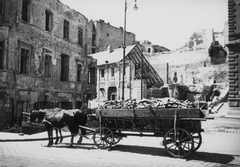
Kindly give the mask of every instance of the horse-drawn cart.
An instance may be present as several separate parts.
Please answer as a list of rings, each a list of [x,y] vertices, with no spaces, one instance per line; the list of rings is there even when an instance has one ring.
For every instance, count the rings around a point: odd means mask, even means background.
[[[179,108],[167,108],[157,109],[150,108],[146,109],[100,109],[96,110],[96,115],[99,119],[100,125],[97,129],[93,129],[85,126],[81,126],[79,127],[91,133],[93,132],[93,140],[96,146],[102,149],[109,148],[114,145],[118,143],[123,137],[132,136],[144,136],[163,137],[163,144],[166,150],[170,155],[174,157],[183,158],[195,151],[201,146],[202,140],[201,132],[205,131],[201,127],[201,121],[205,121],[208,119],[205,115],[200,109],[196,108],[189,108],[185,109]],[[79,144],[83,138],[80,137]]]

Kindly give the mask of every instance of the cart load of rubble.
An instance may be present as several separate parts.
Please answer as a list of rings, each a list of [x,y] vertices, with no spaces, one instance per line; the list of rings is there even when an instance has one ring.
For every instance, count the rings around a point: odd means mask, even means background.
[[[186,100],[185,101],[179,100],[172,98],[166,97],[168,98],[158,98],[146,99],[138,100],[134,99],[130,99],[123,101],[124,100],[114,101],[105,101],[105,103],[99,106],[99,109],[135,109],[154,108],[193,108],[197,108],[197,105],[193,102]]]

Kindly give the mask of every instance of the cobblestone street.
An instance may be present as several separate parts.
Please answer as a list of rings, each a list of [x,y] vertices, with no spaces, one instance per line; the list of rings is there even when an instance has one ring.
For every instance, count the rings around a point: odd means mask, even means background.
[[[47,141],[15,142],[0,142],[0,167],[7,167],[11,166],[15,167],[32,166],[36,167],[41,166],[52,166],[50,167],[59,166],[104,166],[104,167],[111,166],[157,166],[216,166],[240,166],[240,127],[239,119],[221,118],[215,118],[214,120],[210,120],[203,122],[203,127],[206,131],[202,133],[203,143],[197,152],[184,159],[173,158],[169,156],[162,145],[162,137],[131,137],[123,138],[119,144],[115,146],[110,150],[104,150],[96,149],[92,140],[83,139],[83,145],[76,145],[72,148],[68,148],[67,144],[71,138],[65,138],[62,144],[56,145],[50,148],[46,147]]]

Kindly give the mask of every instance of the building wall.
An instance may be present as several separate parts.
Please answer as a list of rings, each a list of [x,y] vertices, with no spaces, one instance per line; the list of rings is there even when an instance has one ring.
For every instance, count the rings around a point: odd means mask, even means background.
[[[96,67],[96,60],[88,56],[85,49],[87,42],[87,30],[88,19],[83,15],[71,9],[57,0],[32,0],[29,8],[29,21],[22,21],[22,0],[5,0],[5,5],[4,9],[10,9],[10,11],[4,11],[4,14],[0,14],[0,19],[1,23],[0,30],[0,41],[4,42],[3,57],[3,65],[0,71],[0,129],[8,127],[15,123],[22,124],[17,120],[23,117],[22,112],[27,111],[36,107],[36,102],[52,102],[56,107],[61,102],[72,102],[72,108],[77,107],[76,102],[83,103],[88,98],[94,98],[96,91],[96,83],[89,84],[88,77],[90,67]],[[25,74],[21,73],[21,47],[30,51],[28,65],[29,73]],[[68,77],[67,81],[61,81],[62,62],[61,57],[62,54],[67,55],[69,60],[68,68]],[[45,63],[46,55],[51,55],[51,77],[45,77]],[[46,18],[45,10],[52,14],[51,28],[49,32],[45,30]],[[69,21],[69,39],[63,39],[63,20]],[[83,31],[83,41],[81,47],[78,43],[78,30],[79,26]],[[80,82],[77,82],[77,63],[82,66]]]
[[[109,98],[108,93],[109,95],[109,88],[111,87],[115,87],[116,89],[116,99],[114,100],[121,100],[122,96],[122,64],[123,63],[119,62],[118,63],[108,64],[102,65],[97,67],[97,79],[98,83],[97,88],[97,100],[99,101],[112,100],[114,99]],[[141,80],[137,79],[136,81],[135,76],[135,66],[133,62],[131,61],[126,61],[126,66],[125,64],[126,69],[125,78],[124,95],[125,99],[141,99]],[[143,95],[142,93],[143,99],[147,94],[147,90],[146,92],[147,87],[145,83],[143,81]],[[111,69],[114,68],[114,76],[111,75]],[[100,75],[102,70],[104,70],[104,76]],[[100,91],[103,90],[105,91]]]
[[[229,40],[228,46],[229,52],[229,57],[228,61],[229,65],[229,104],[230,107],[240,107],[240,0],[229,0],[228,3],[228,14],[229,34],[228,38]],[[240,110],[234,110],[239,113]]]
[[[109,45],[114,49],[118,48],[123,46],[123,39],[124,31],[122,27],[120,27],[118,28],[113,26],[109,23],[105,23],[104,20],[94,21],[97,31],[97,41],[98,51],[103,51],[107,50],[107,46]],[[130,32],[126,32],[126,46],[127,46],[135,44],[135,34],[134,34]]]

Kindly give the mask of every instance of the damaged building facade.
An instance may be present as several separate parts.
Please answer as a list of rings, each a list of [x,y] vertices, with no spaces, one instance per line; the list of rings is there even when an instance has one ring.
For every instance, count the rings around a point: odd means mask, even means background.
[[[0,0],[0,130],[11,126],[15,124],[20,125],[24,117],[23,112],[28,112],[33,109],[60,107],[66,109],[77,108],[81,108],[82,104],[88,100],[96,97],[96,69],[97,61],[91,57],[87,53],[92,47],[91,40],[88,39],[89,24],[88,20],[85,16],[63,4],[57,0]]]
[[[240,0],[229,0],[228,3],[228,26],[229,30],[228,41],[229,41],[227,47],[228,45],[229,53],[228,59],[229,67],[229,99],[228,97],[230,107],[235,107],[240,108]],[[230,112],[239,112],[236,114],[240,114],[239,110],[233,110]]]

